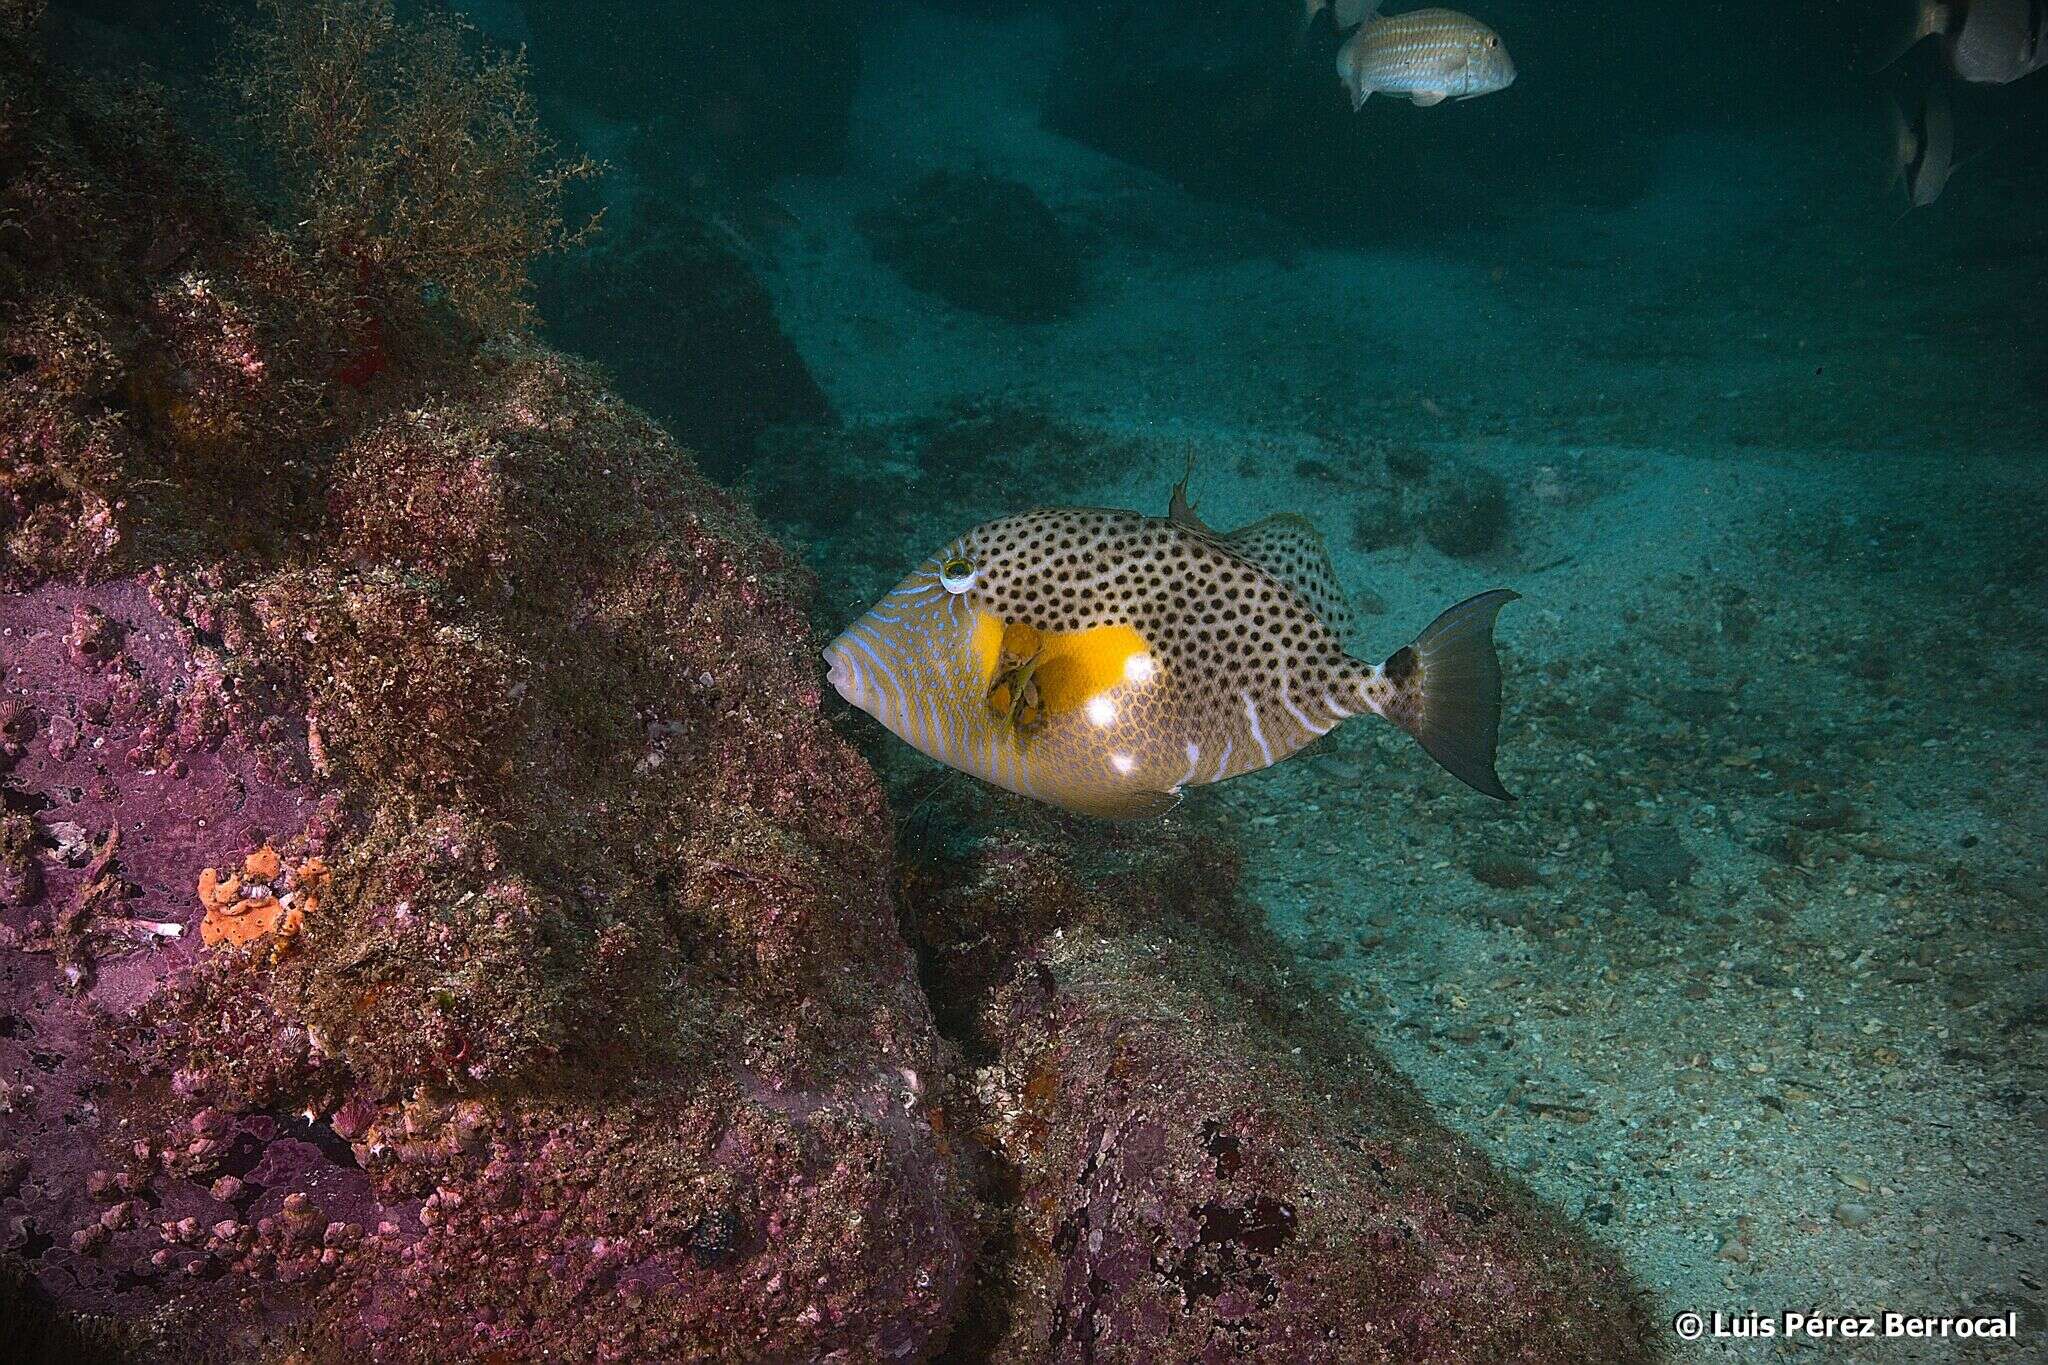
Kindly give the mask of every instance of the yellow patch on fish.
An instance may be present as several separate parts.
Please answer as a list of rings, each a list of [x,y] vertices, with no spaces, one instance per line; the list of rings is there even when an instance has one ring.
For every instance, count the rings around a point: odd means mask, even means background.
[[[1027,657],[1036,667],[1032,680],[1043,698],[1043,709],[1050,717],[1086,708],[1090,702],[1109,693],[1115,686],[1131,679],[1134,663],[1148,657],[1144,639],[1128,625],[1106,625],[1069,633],[1044,633],[1027,626],[1011,626],[1010,635],[1023,634],[1037,645]]]
[[[978,526],[929,559],[826,648],[829,679],[840,695],[927,755],[1004,788],[1078,812],[1118,818],[1170,809],[1185,790],[1278,763],[1353,715],[1372,710],[1408,730],[1450,771],[1482,792],[1506,799],[1493,767],[1501,684],[1490,626],[1511,593],[1497,589],[1454,607],[1381,666],[1348,656],[1339,638],[1349,619],[1320,539],[1303,519],[1283,513],[1226,535],[1202,525],[1177,489],[1167,518],[1093,509],[1045,509]]]

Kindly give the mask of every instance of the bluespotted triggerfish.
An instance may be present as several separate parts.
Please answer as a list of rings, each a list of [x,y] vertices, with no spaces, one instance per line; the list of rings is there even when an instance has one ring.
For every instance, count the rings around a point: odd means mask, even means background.
[[[1110,818],[1142,818],[1172,809],[1186,789],[1270,767],[1357,715],[1375,713],[1407,731],[1450,773],[1484,795],[1511,801],[1494,768],[1501,704],[1501,673],[1491,634],[1498,611],[1518,594],[1497,588],[1450,607],[1410,643],[1376,666],[1351,657],[1340,643],[1350,615],[1321,538],[1306,519],[1283,513],[1223,535],[1196,518],[1180,485],[1165,518],[1101,509],[1042,509],[990,522],[961,535],[921,564],[824,650],[830,683],[843,698],[926,755],[991,784],[1075,812]]]

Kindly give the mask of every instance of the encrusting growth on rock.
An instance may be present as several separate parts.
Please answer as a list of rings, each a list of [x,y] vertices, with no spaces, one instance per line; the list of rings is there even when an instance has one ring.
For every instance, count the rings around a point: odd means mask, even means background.
[[[559,160],[533,109],[522,55],[478,58],[467,23],[453,14],[431,11],[400,21],[390,0],[261,0],[262,21],[244,31],[243,56],[232,74],[253,131],[280,163],[293,190],[294,214],[324,251],[362,276],[405,281],[441,297],[475,325],[496,328],[521,325],[530,316],[528,267],[535,257],[577,245],[596,225],[565,229],[560,214],[568,188],[599,173],[591,159]],[[384,366],[382,327],[364,329],[363,347],[350,363],[355,381],[365,382]]]
[[[267,843],[246,857],[239,873],[225,876],[210,866],[199,874],[197,892],[205,913],[200,926],[202,941],[210,947],[220,945],[242,946],[275,935],[274,953],[281,955],[304,928],[306,918],[318,910],[320,897],[331,880],[325,860],[316,856],[302,861],[287,874],[277,849]]]

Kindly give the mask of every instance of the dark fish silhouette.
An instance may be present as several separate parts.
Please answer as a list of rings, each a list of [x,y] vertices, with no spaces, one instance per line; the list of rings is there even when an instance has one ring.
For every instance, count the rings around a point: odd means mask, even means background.
[[[1928,36],[1941,38],[1945,62],[1958,78],[1975,84],[2007,84],[2048,66],[2048,0],[1918,0],[1908,32],[1884,65],[1888,67]]]
[[[1913,208],[1930,206],[1939,198],[1954,169],[1954,119],[1949,99],[1938,85],[1929,89],[1911,118],[1895,99],[1891,104],[1894,126],[1894,183],[1903,183]]]

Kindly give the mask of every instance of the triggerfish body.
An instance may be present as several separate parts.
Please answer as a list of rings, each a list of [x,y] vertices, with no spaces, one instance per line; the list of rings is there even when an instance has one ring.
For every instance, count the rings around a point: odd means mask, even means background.
[[[1165,519],[1128,511],[1046,508],[987,523],[945,545],[835,639],[825,651],[830,682],[842,697],[928,756],[1003,788],[1076,812],[1117,819],[1156,815],[1175,805],[1184,789],[1256,771],[1283,760],[1353,716],[1372,712],[1405,729],[1454,776],[1486,795],[1512,800],[1494,771],[1502,685],[1491,627],[1513,591],[1488,591],[1449,608],[1413,641],[1376,666],[1351,657],[1339,641],[1349,615],[1321,539],[1305,519],[1282,513],[1226,535],[1202,525],[1181,486]]]

